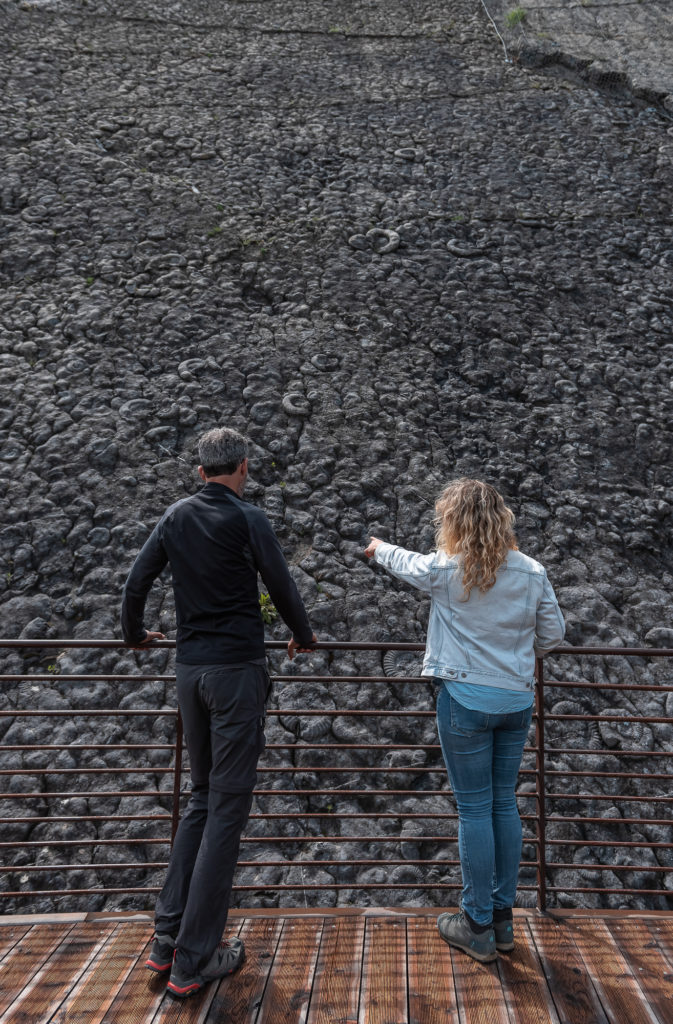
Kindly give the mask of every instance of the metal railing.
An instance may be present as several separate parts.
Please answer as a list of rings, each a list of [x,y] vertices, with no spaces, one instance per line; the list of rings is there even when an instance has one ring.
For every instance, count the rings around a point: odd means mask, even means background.
[[[387,904],[404,900],[443,904],[461,888],[454,806],[433,723],[436,686],[425,677],[378,672],[342,674],[314,670],[305,663],[294,674],[275,673],[275,696],[269,709],[269,742],[259,767],[255,801],[242,845],[235,899],[265,905],[282,893],[307,902],[329,891],[332,902],[359,902],[377,891]],[[111,909],[115,899],[142,901],[158,890],[179,816],[181,793],[189,784],[180,720],[175,708],[139,706],[134,687],[171,685],[175,676],[165,672],[61,672],[55,662],[44,672],[44,653],[82,648],[130,653],[119,641],[3,640],[0,647],[27,654],[30,665],[0,676],[0,851],[0,908],[13,911],[42,907],[69,909],[79,900],[95,898],[95,909]],[[548,677],[539,658],[533,743],[526,748],[518,788],[525,833],[520,892],[539,906],[591,899],[612,906],[635,900],[661,910],[668,907],[673,859],[670,795],[673,772],[673,689],[651,664],[666,665],[673,650],[642,648],[564,647],[548,657],[555,673],[577,674],[577,662],[598,680]],[[384,652],[419,658],[422,644],[331,643],[317,645],[326,658],[362,656],[381,665]],[[72,707],[78,687],[85,685],[90,704],[101,690],[108,706]],[[614,681],[615,659],[637,673],[635,682]],[[379,706],[362,706],[362,693]],[[284,644],[268,643],[272,657]],[[174,647],[164,640],[150,650]]]

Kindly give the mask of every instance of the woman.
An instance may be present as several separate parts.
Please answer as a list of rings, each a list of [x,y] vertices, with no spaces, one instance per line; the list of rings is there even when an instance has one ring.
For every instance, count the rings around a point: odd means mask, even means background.
[[[440,742],[458,810],[458,841],[463,883],[460,913],[437,918],[441,938],[480,961],[490,961],[514,946],[512,920],[522,842],[521,823],[516,804],[515,787],[532,714],[535,678],[535,656],[558,646],[564,635],[564,620],[543,566],[519,552],[513,530],[514,516],[494,487],[476,480],[460,479],[448,485],[436,502],[437,551],[425,556],[372,538],[365,553],[393,575],[429,594],[432,598],[422,674],[439,678],[443,682],[436,706]]]

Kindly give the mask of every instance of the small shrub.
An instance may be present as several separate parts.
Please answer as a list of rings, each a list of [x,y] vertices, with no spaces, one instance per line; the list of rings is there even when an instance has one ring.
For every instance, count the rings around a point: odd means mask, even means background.
[[[269,595],[265,593],[260,593],[259,600],[262,618],[265,624],[269,625],[276,621],[279,614]]]
[[[513,28],[517,25],[521,24],[526,18],[526,11],[521,7],[516,7],[508,12],[505,19],[508,28]]]

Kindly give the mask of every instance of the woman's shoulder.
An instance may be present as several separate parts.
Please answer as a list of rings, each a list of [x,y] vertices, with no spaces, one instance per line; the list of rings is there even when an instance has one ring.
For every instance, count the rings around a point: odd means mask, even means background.
[[[452,569],[458,566],[459,562],[458,556],[454,554],[449,554],[445,551],[441,549],[435,549],[429,556],[437,567],[448,568]]]
[[[513,549],[508,552],[506,562],[507,568],[535,574],[536,575],[545,575],[545,568],[538,561],[518,550]]]

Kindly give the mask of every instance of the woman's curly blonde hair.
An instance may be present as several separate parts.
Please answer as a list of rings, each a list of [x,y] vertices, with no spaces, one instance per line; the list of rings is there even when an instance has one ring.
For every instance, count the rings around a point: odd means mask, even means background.
[[[508,551],[518,547],[513,529],[515,516],[492,485],[476,480],[463,478],[450,483],[438,497],[435,507],[436,545],[449,555],[458,555],[463,567],[464,601],[469,598],[471,590],[476,586],[483,594],[495,584],[497,570],[505,561]]]

